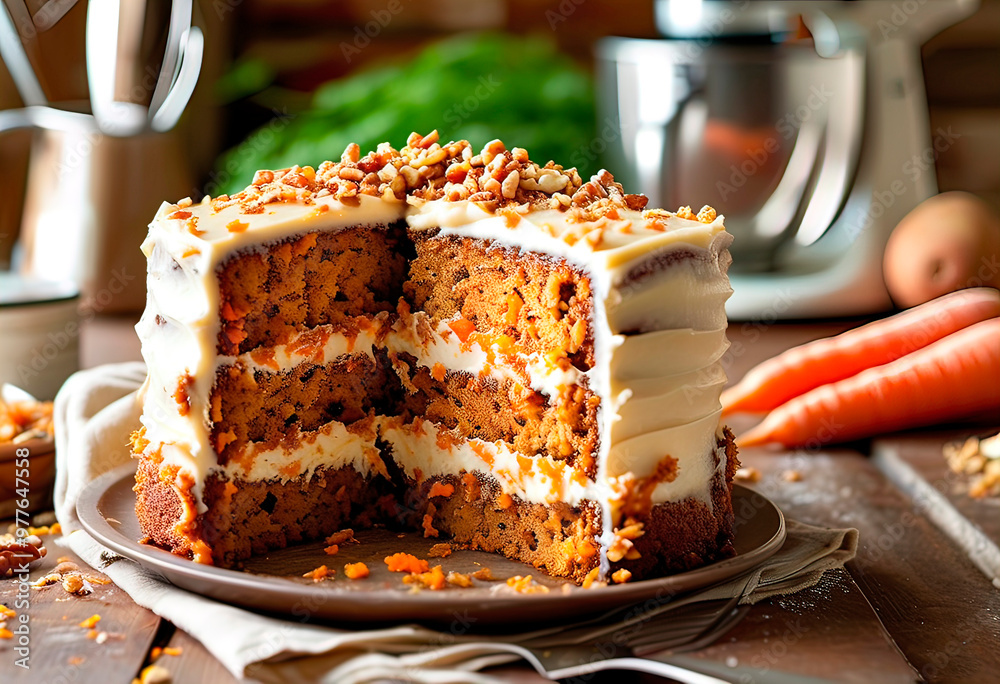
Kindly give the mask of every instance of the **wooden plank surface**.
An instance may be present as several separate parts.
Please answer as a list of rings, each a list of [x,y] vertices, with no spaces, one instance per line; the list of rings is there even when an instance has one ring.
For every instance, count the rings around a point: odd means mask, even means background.
[[[943,447],[949,443],[962,443],[969,436],[985,436],[998,432],[996,426],[985,430],[971,426],[946,432],[935,432],[894,436],[875,440],[873,447],[874,463],[947,535],[969,556],[972,561],[996,587],[1000,589],[1000,499],[993,497],[976,498],[969,495],[969,489],[972,479],[969,475],[954,472],[949,468],[943,455]]]
[[[161,655],[155,662],[169,671],[174,682],[210,682],[214,684],[234,684],[239,681],[245,684],[250,680],[238,680],[198,641],[182,630],[176,629],[167,644],[167,649],[180,652],[176,655]]]
[[[93,584],[94,593],[80,598],[66,592],[61,584],[29,589],[27,610],[17,610],[29,616],[30,639],[28,669],[17,666],[15,661],[21,656],[14,651],[16,644],[14,639],[0,639],[0,682],[29,682],[33,684],[67,682],[130,682],[140,671],[160,622],[155,614],[136,605],[123,590],[111,583],[103,585]],[[50,542],[51,537],[44,537],[48,554],[41,565],[30,573],[31,581],[35,581],[55,568],[60,557],[77,564],[86,574],[102,577],[71,552]],[[0,603],[14,608],[20,584],[16,579],[0,580]],[[108,634],[100,640],[88,637],[88,629],[80,626],[80,622],[95,614],[101,617],[94,630]]]
[[[792,595],[763,602],[754,608],[741,623],[716,643],[684,658],[670,661],[690,665],[735,681],[767,681],[785,677],[787,681],[810,678],[843,682],[870,682],[876,672],[878,681],[884,684],[913,682],[916,674],[877,619],[866,599],[847,571],[841,569],[826,574],[817,585]]]
[[[858,528],[860,535],[858,556],[847,568],[908,660],[927,681],[955,682],[992,681],[1000,670],[1000,594],[952,541],[932,524],[915,503],[898,490],[868,459],[848,450],[829,450],[821,452],[771,452],[754,448],[741,454],[743,462],[760,470],[761,480],[752,486],[776,502],[785,514],[811,524]],[[798,471],[802,479],[796,483],[784,480],[786,471]]]

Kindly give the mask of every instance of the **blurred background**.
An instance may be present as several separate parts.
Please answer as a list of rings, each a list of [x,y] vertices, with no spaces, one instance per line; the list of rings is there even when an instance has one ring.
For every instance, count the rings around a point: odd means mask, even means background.
[[[77,320],[138,316],[144,304],[144,260],[138,248],[160,201],[233,192],[250,182],[255,169],[320,163],[357,141],[365,151],[384,139],[400,147],[411,129],[482,144],[496,137],[525,148],[542,164],[550,158],[587,176],[606,166],[631,191],[649,194],[652,206],[712,205],[725,215],[734,243],[732,318],[743,320],[856,316],[882,312],[927,295],[913,283],[893,291],[891,261],[904,263],[904,280],[917,278],[926,260],[940,290],[940,251],[956,250],[960,287],[997,281],[1000,190],[1000,0],[825,0],[821,1],[601,0],[182,0],[168,1],[4,0],[0,36],[0,275],[0,354],[24,356],[2,380],[32,385],[32,370],[76,353]],[[911,211],[940,191],[966,191],[925,216]],[[909,213],[912,236],[889,255],[890,235]],[[953,235],[950,247],[934,240]]]

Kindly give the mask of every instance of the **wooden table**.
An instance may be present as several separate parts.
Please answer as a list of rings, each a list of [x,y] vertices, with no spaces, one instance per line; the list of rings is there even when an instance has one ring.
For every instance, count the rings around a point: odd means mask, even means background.
[[[962,493],[962,479],[947,472],[939,453],[944,442],[984,430],[981,426],[885,437],[869,442],[805,451],[746,449],[740,459],[762,475],[753,486],[777,503],[788,517],[819,525],[859,528],[859,556],[842,571],[828,573],[818,585],[794,595],[757,604],[736,628],[712,645],[683,657],[734,681],[795,682],[813,678],[853,682],[994,682],[1000,677],[1000,592],[971,559],[970,553],[983,563],[984,544],[996,546],[1000,532],[1000,501],[975,502]],[[131,601],[123,591],[109,583],[85,598],[70,597],[59,586],[33,592],[31,599],[31,671],[18,669],[10,640],[0,640],[0,682],[129,682],[150,660],[153,647],[174,647],[178,655],[160,655],[157,662],[171,672],[174,682],[234,682],[233,677],[193,638]],[[754,364],[790,346],[851,327],[855,321],[824,324],[731,324],[732,347],[726,359],[729,378],[736,379]],[[100,318],[88,325],[81,340],[84,366],[140,358],[130,319]],[[544,681],[525,666],[508,666],[493,672],[511,681]],[[110,635],[100,644],[77,624],[92,614],[101,614],[100,629]],[[0,581],[0,602],[13,606],[16,582]],[[65,551],[50,543],[50,556],[33,577],[43,575]],[[621,673],[608,673],[593,681],[622,681]],[[797,471],[800,481],[786,480],[787,471]],[[632,681],[650,681],[654,678],[629,675]],[[734,421],[737,432],[750,422]]]

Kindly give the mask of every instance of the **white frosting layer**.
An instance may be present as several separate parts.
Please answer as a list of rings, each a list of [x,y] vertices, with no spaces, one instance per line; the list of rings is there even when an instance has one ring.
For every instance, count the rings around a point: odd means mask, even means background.
[[[217,368],[238,359],[217,357],[219,290],[215,269],[234,251],[312,231],[334,231],[347,226],[387,224],[404,218],[412,231],[439,230],[439,235],[479,238],[564,259],[589,275],[594,299],[595,367],[586,373],[556,368],[540,355],[522,355],[515,364],[505,363],[498,351],[475,341],[463,346],[443,322],[433,329],[419,314],[380,330],[374,326],[352,339],[337,332],[326,337],[320,361],[327,363],[346,353],[371,353],[373,343],[414,355],[422,365],[478,373],[489,359],[494,377],[512,377],[555,399],[562,385],[584,383],[600,397],[600,448],[596,479],[588,482],[565,467],[558,482],[542,471],[524,472],[506,445],[470,440],[445,451],[437,447],[433,425],[414,432],[388,421],[377,426],[409,473],[418,467],[425,476],[466,470],[491,472],[509,492],[531,502],[596,500],[604,507],[606,526],[602,540],[606,546],[614,539],[610,524],[615,482],[623,476],[648,477],[667,454],[679,461],[677,478],[654,489],[654,503],[694,498],[711,505],[710,489],[719,425],[719,394],[725,381],[720,360],[726,349],[724,302],[731,292],[726,275],[729,237],[720,218],[708,224],[673,216],[650,222],[637,212],[619,211],[620,219],[578,223],[556,210],[528,212],[515,226],[469,202],[401,202],[361,196],[359,206],[349,208],[326,196],[313,205],[282,203],[264,206],[264,213],[244,215],[236,205],[214,214],[208,202],[187,207],[179,215],[175,206],[163,205],[142,248],[149,259],[147,310],[137,327],[149,369],[142,420],[149,441],[178,447],[163,453],[200,483],[220,465],[209,441],[209,397]],[[373,440],[330,424],[293,453],[258,449],[250,467],[230,463],[226,471],[250,480],[310,473],[322,465],[350,464],[365,474],[373,467]],[[274,349],[273,362],[259,363],[248,353],[237,360],[252,370],[270,371],[290,368],[303,358],[289,351],[293,344]],[[176,397],[179,380],[188,377],[189,413],[182,417]],[[492,453],[492,466],[485,463],[481,453]],[[562,466],[554,462],[548,472],[558,472]]]

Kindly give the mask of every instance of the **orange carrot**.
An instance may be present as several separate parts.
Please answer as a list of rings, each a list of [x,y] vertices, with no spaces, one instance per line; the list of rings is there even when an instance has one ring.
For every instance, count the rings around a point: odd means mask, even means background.
[[[885,364],[924,347],[968,326],[1000,315],[1000,292],[992,288],[977,288],[952,293],[889,318],[873,322],[833,337],[821,339],[796,347],[760,364],[747,373],[738,384],[724,391],[721,398],[724,413],[769,411],[799,395],[822,385],[852,377],[865,369]]]
[[[856,376],[817,388],[795,398],[771,412],[762,423],[736,441],[742,448],[776,441],[785,446],[812,446],[866,437],[876,434],[975,416],[1000,416],[1000,318],[994,318],[968,327],[890,363],[863,371]]]

